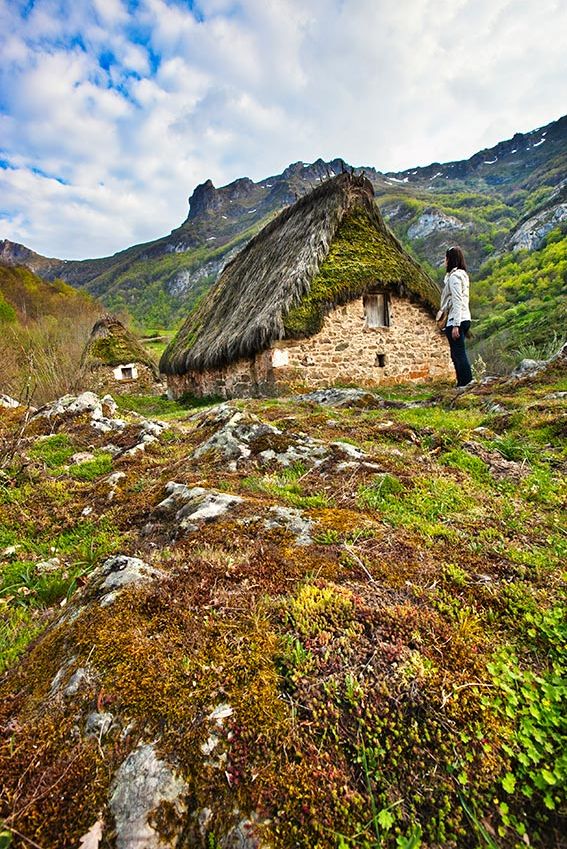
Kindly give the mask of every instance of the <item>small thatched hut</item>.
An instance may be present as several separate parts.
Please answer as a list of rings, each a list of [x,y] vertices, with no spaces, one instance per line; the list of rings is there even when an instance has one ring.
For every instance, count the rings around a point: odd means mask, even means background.
[[[373,186],[367,179],[344,173],[326,182],[288,208],[264,228],[226,267],[215,285],[189,317],[162,356],[159,369],[167,375],[169,396],[176,397],[187,391],[200,395],[216,394],[228,397],[273,394],[291,387],[321,387],[347,382],[365,386],[451,375],[447,344],[438,332],[433,318],[441,297],[438,287],[406,252],[385,225],[374,200]]]
[[[106,314],[96,321],[93,327],[83,355],[82,367],[89,376],[89,381],[93,389],[111,391],[115,393],[126,392],[154,392],[159,383],[159,372],[155,361],[133,334],[129,332],[119,320],[112,315]]]

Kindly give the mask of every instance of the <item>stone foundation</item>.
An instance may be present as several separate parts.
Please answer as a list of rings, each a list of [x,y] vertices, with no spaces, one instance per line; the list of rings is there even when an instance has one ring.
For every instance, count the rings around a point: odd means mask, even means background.
[[[168,377],[168,395],[175,398],[187,391],[198,396],[213,395],[224,397],[257,397],[310,388],[324,388],[338,384],[351,384],[371,388],[379,385],[455,377],[447,341],[439,331],[427,309],[404,298],[391,296],[389,306],[390,323],[389,327],[367,328],[361,298],[335,309],[326,317],[322,330],[314,336],[303,340],[282,340],[252,359],[240,360],[224,368]]]

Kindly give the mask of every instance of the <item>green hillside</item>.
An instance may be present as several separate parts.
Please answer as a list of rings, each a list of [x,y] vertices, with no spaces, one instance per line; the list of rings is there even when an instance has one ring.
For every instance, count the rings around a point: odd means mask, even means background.
[[[84,310],[92,312],[96,307],[94,299],[88,294],[80,291],[61,280],[47,282],[23,266],[7,266],[0,263],[0,324],[18,325],[28,325],[47,316],[61,319],[73,312]]]
[[[558,229],[550,234],[544,247],[531,253],[524,251],[504,254],[485,263],[472,287],[471,310],[475,318],[473,356],[480,354],[485,361],[505,369],[524,356],[530,358],[544,358],[556,351],[567,338],[567,235]]]
[[[92,327],[102,307],[89,295],[76,289],[62,281],[46,282],[23,266],[5,266],[0,263],[0,392],[34,404],[41,403],[73,389],[81,379],[81,362],[84,349]]]

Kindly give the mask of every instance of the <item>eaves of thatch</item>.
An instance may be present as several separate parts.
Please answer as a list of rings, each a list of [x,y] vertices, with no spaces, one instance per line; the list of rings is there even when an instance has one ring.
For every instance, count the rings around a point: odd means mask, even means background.
[[[112,315],[106,314],[97,320],[93,328],[83,356],[83,364],[90,365],[96,364],[113,367],[128,363],[144,364],[149,367],[157,378],[159,374],[156,363],[148,352],[135,337],[132,333],[128,331],[120,321]]]
[[[252,357],[278,340],[286,338],[305,338],[317,332],[331,309],[362,295],[369,286],[380,286],[417,300],[433,310],[437,308],[440,294],[437,286],[405,251],[384,223],[375,203],[372,186],[367,179],[345,173],[327,181],[286,209],[263,229],[226,267],[215,285],[188,318],[161,358],[160,370],[171,375],[220,367],[241,358]]]

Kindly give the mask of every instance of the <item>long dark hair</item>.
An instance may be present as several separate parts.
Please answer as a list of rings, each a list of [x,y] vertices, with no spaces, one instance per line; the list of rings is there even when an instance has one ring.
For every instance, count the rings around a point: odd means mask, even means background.
[[[461,248],[457,246],[453,246],[446,250],[447,267],[447,271],[450,272],[455,269],[461,269],[467,271],[467,268],[463,252]]]

